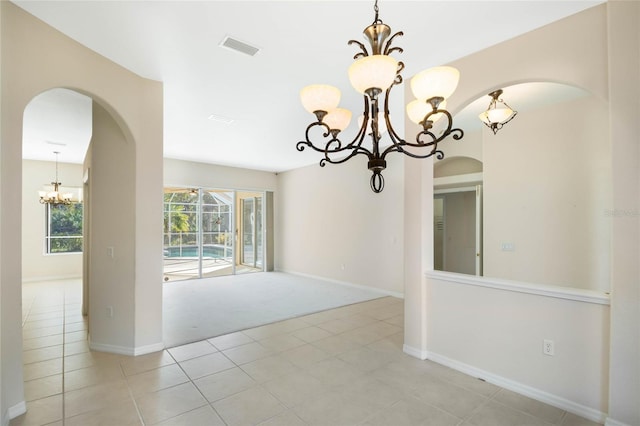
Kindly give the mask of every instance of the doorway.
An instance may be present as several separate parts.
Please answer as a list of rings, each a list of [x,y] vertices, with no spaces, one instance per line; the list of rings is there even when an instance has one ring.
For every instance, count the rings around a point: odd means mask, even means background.
[[[164,191],[164,282],[171,281],[221,276],[263,271],[265,262],[265,213],[264,193],[203,188],[168,187]]]
[[[239,193],[238,198],[240,211],[239,214],[240,219],[238,229],[239,234],[238,241],[239,247],[238,251],[239,257],[237,267],[237,272],[250,272],[263,269],[263,230],[264,226],[263,219],[263,195],[260,193]]]
[[[434,269],[443,271],[482,276],[482,185],[471,187],[466,187],[438,190],[434,191]]]

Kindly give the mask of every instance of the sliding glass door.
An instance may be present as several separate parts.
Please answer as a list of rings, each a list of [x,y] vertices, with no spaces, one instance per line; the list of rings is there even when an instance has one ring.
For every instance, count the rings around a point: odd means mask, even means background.
[[[202,239],[201,258],[202,265],[200,277],[207,277],[233,274],[234,245],[233,236],[233,208],[234,192],[215,190],[201,190]]]
[[[258,269],[262,269],[263,265],[263,198],[262,194],[240,194],[241,224],[239,229],[241,246],[239,263],[246,268]]]
[[[163,247],[164,255],[164,281],[198,277],[200,268],[199,253],[200,242],[199,237],[199,202],[198,191],[178,188],[166,188],[164,195],[164,243]]]
[[[164,280],[169,281],[228,275],[238,273],[262,271],[264,252],[263,193],[227,191],[214,189],[192,188],[165,188],[164,199]]]

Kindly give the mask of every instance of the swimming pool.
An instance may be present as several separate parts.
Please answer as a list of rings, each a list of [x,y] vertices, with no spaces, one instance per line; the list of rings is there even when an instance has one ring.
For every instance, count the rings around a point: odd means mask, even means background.
[[[172,258],[187,257],[199,257],[199,247],[195,246],[176,246],[172,247],[164,247],[164,256]],[[203,257],[215,258],[231,257],[231,248],[227,248],[225,257],[225,246],[203,246]]]

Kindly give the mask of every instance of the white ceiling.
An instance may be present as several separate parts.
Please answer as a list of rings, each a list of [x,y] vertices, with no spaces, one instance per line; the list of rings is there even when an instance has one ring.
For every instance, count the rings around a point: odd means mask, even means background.
[[[15,1],[17,5],[86,46],[139,75],[164,82],[164,157],[280,172],[314,163],[320,159],[311,151],[299,152],[294,148],[313,118],[300,105],[298,92],[301,88],[311,83],[326,83],[342,88],[342,106],[351,109],[356,117],[362,107],[362,99],[350,86],[346,71],[357,49],[346,44],[351,39],[362,41],[361,31],[373,21],[373,1],[152,1]],[[380,18],[395,31],[405,32],[393,44],[404,48],[404,53],[395,56],[405,63],[404,80],[422,69],[449,62],[598,4],[604,0],[533,1],[414,1],[380,0]],[[86,104],[76,96],[61,90],[38,97],[25,123],[24,158],[53,160],[53,151],[60,151],[60,162],[82,162],[87,143],[85,126],[70,124],[86,116]],[[218,46],[227,35],[261,48],[253,58]],[[397,90],[391,105],[392,114],[404,114],[401,90]],[[231,125],[210,120],[211,114],[233,119]],[[516,110],[519,100],[505,92],[505,99]],[[62,116],[68,117],[71,123],[60,127]]]

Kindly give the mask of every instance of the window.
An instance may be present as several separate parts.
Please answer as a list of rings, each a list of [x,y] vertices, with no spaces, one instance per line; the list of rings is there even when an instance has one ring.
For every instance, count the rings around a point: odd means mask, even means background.
[[[69,253],[78,253],[82,252],[82,246],[83,238],[82,234],[83,214],[83,207],[82,203],[73,203],[69,204],[46,204],[46,219],[45,254]]]

